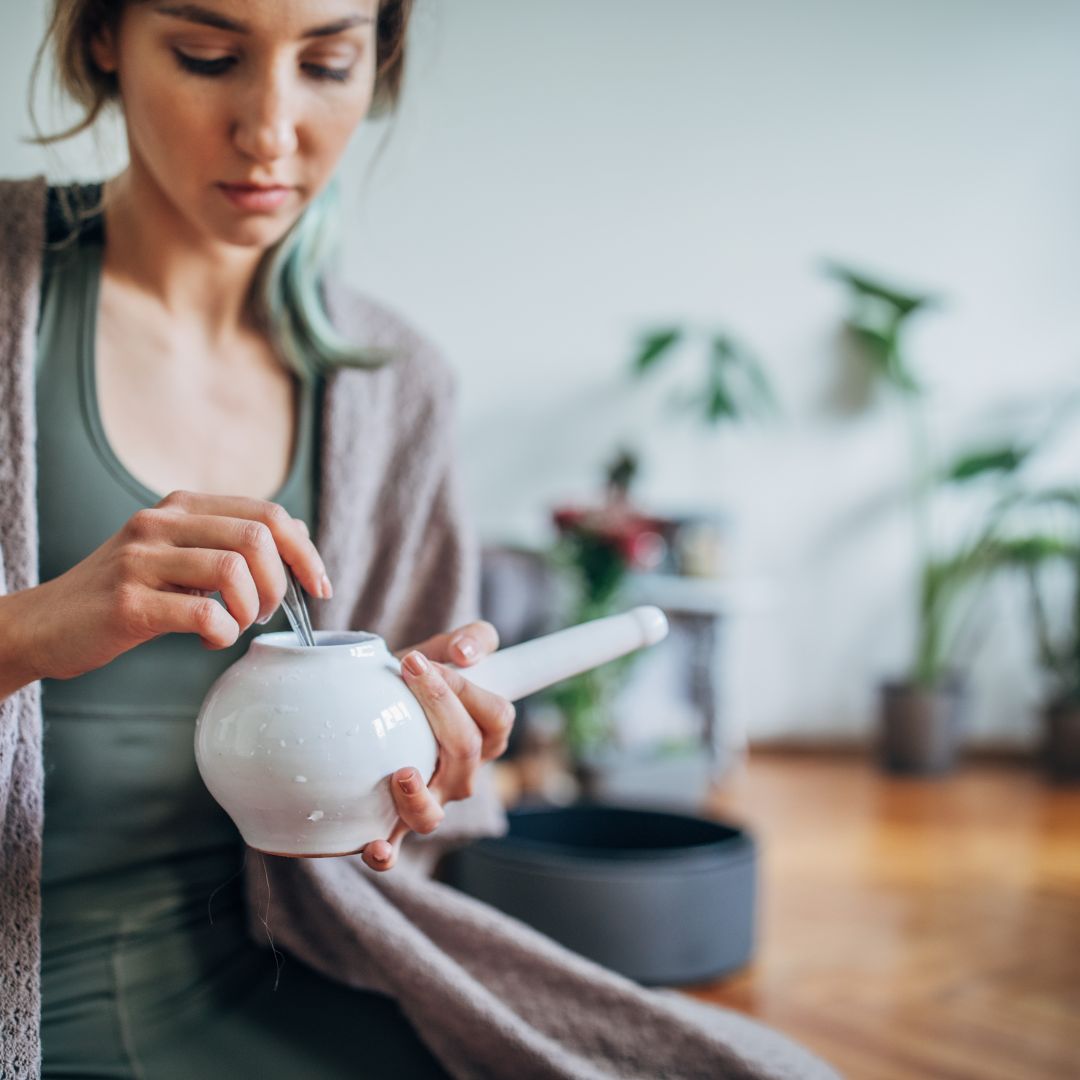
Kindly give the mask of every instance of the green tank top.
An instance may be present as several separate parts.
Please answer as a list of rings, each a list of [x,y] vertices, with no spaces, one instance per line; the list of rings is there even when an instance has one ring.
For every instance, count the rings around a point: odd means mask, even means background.
[[[155,860],[239,842],[235,827],[204,788],[193,760],[193,724],[203,697],[214,680],[245,651],[254,633],[289,628],[280,609],[270,624],[247,631],[229,650],[208,651],[194,634],[168,634],[130,650],[102,668],[70,680],[43,680],[45,787],[44,885],[146,864]],[[47,254],[38,338],[37,439],[40,576],[43,582],[62,574],[107,540],[139,509],[155,505],[162,497],[135,478],[113,452],[103,429],[97,402],[95,375],[95,337],[104,236],[101,218],[86,221],[73,245]],[[305,381],[298,387],[298,419],[293,457],[287,478],[273,499],[315,531],[318,387]]]

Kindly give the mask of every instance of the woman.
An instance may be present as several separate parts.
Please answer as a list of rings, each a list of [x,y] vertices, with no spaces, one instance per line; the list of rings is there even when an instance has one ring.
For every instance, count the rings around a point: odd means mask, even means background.
[[[350,135],[373,106],[393,104],[400,85],[409,0],[362,0],[55,0],[50,36],[63,85],[87,110],[85,127],[112,101],[123,110],[131,165],[103,186],[47,190],[39,180],[0,185],[0,1076],[36,1076],[41,1032],[44,1077],[409,1076],[761,1075],[730,1050],[724,1036],[762,1040],[740,1020],[646,993],[467,898],[418,876],[387,875],[409,831],[446,837],[498,831],[501,817],[478,766],[503,752],[514,709],[441,665],[470,665],[498,645],[491,625],[475,619],[476,551],[460,516],[452,463],[452,381],[438,356],[398,319],[343,290],[324,266],[330,180]],[[280,627],[285,560],[316,603],[316,624],[378,631],[397,651],[441,745],[431,785],[409,768],[391,777],[400,824],[353,859],[292,860],[246,855],[233,825],[200,785],[191,753],[193,717],[209,684],[245,647],[258,624]]]
[[[274,980],[274,965],[239,933],[231,943],[205,919],[206,897],[238,872],[243,855],[234,830],[192,771],[190,720],[210,682],[244,650],[258,623],[280,622],[285,560],[314,598],[333,596],[326,564],[309,533],[315,528],[319,406],[333,342],[288,335],[259,288],[283,291],[281,264],[311,239],[311,208],[324,194],[348,139],[377,96],[390,104],[399,90],[409,3],[362,0],[307,0],[299,4],[60,3],[50,30],[63,82],[93,118],[110,99],[122,104],[130,151],[130,166],[103,188],[51,192],[50,238],[38,333],[38,504],[42,585],[6,596],[0,609],[5,635],[0,696],[43,679],[47,771],[44,864],[43,1012],[44,1074],[196,1075],[191,1055],[171,1045],[206,1027],[200,1014],[224,994],[249,996],[248,1018],[271,1001],[278,1035],[291,1026],[308,1054],[312,1009],[330,1017],[341,988],[323,979],[284,978],[274,998],[249,998]],[[393,835],[365,847],[361,857],[374,870],[390,869],[406,830],[430,834],[445,816],[441,803],[469,795],[478,764],[503,750],[513,707],[428,660],[471,664],[498,644],[490,624],[474,621],[403,651],[405,678],[422,702],[440,740],[440,765],[429,789],[416,770],[401,770],[390,784],[402,817]],[[403,1042],[406,1061],[430,1060],[397,1012],[379,1005],[379,1039]],[[180,993],[185,979],[203,1003],[170,1008],[170,1023],[152,1025],[149,1014]],[[256,1039],[243,1055],[258,1074],[289,1075],[288,1059],[260,1060]],[[358,1056],[349,1032],[326,1062],[352,1076]],[[444,410],[447,378],[436,370],[424,409]],[[127,985],[101,990],[117,965],[131,967]],[[449,555],[460,542],[449,519],[438,542]],[[138,926],[139,946],[115,943],[124,925]],[[218,894],[213,917],[228,918],[228,896]],[[181,965],[164,963],[173,950],[197,957]],[[111,910],[112,917],[84,917],[87,907]],[[182,900],[198,895],[199,916]],[[229,1038],[244,1037],[235,1019]]]

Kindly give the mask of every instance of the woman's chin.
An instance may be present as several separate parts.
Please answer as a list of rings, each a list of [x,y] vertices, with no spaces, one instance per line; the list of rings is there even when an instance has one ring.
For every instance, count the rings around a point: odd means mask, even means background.
[[[289,230],[298,218],[296,214],[270,216],[266,215],[221,220],[221,215],[214,215],[214,220],[208,224],[207,231],[219,242],[236,247],[265,250],[277,243]]]

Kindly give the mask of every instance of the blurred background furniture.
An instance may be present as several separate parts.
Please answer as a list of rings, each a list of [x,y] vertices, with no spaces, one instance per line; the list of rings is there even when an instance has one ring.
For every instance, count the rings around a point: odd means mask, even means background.
[[[741,613],[760,610],[776,602],[774,587],[766,580],[726,581],[687,577],[668,573],[632,573],[622,594],[624,605],[655,604],[666,612],[672,629],[667,641],[637,657],[611,705],[616,737],[576,764],[582,794],[596,801],[691,810],[701,807],[711,784],[744,755],[746,738],[724,715],[722,684],[724,621]],[[565,584],[544,553],[492,544],[482,553],[481,600],[482,615],[496,626],[504,647],[565,626]],[[513,761],[538,741],[558,742],[562,718],[539,695],[521,702],[508,756]]]

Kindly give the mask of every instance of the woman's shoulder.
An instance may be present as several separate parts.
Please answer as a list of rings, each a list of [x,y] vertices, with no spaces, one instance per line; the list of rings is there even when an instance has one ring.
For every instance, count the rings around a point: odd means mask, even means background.
[[[28,178],[0,178],[0,232],[7,250],[24,249],[40,250],[48,185],[44,175]]]
[[[404,388],[415,393],[425,391],[441,398],[452,398],[456,392],[457,376],[441,349],[413,323],[392,307],[353,288],[339,279],[333,278],[325,283],[324,290],[327,312],[338,331],[351,341],[387,355],[390,360],[378,371]]]
[[[28,231],[40,232],[44,221],[45,235],[49,243],[56,243],[71,235],[74,223],[81,230],[100,228],[100,205],[102,184],[97,182],[53,184],[43,175],[23,178],[0,178],[0,217],[5,233],[20,227]]]
[[[45,176],[0,179],[0,229],[5,257],[0,260],[0,273],[5,287],[22,282],[24,286],[40,283],[39,300],[43,301],[53,269],[71,252],[88,243],[101,241],[100,184],[50,184]]]

